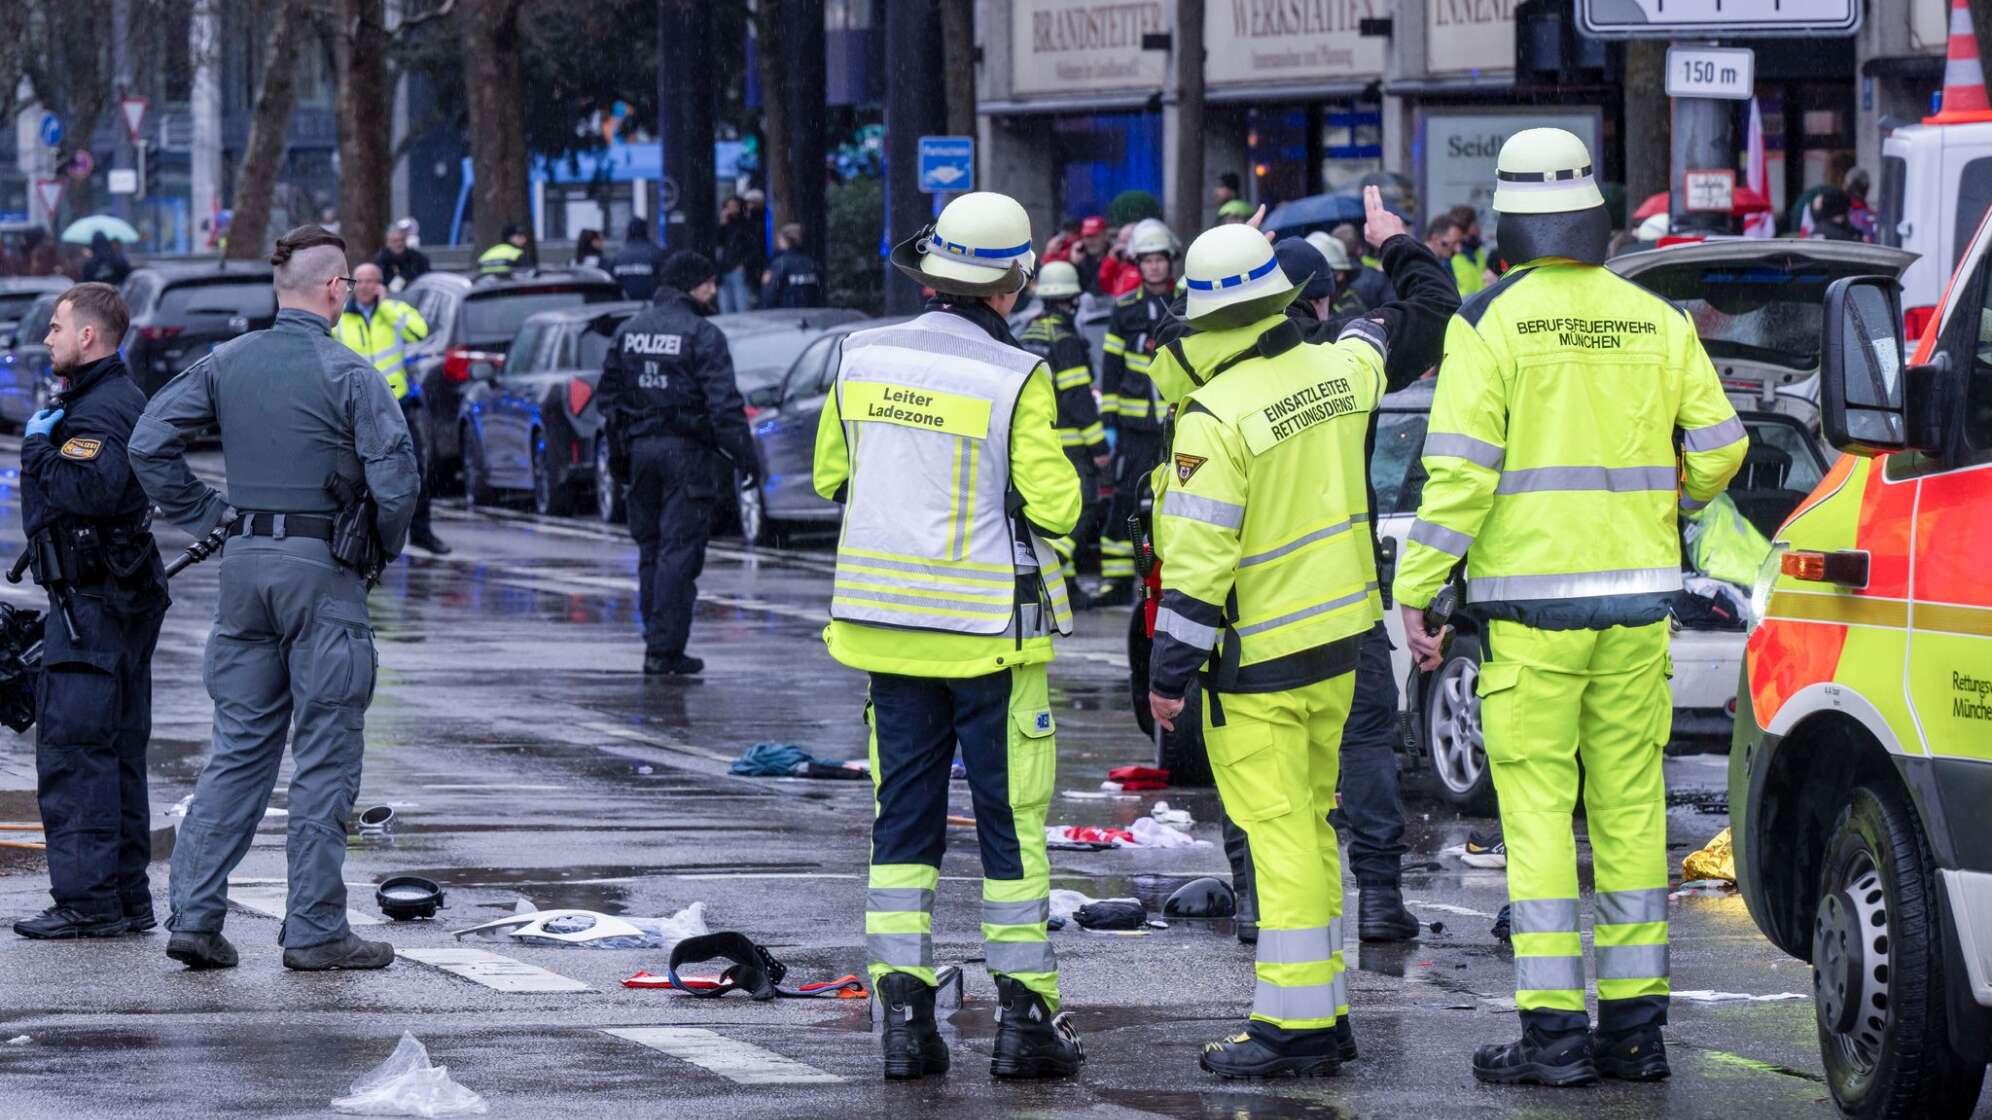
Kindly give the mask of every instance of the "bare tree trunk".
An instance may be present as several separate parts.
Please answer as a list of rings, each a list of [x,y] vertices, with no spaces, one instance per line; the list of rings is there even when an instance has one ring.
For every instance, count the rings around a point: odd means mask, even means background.
[[[474,241],[477,246],[495,245],[507,224],[518,223],[531,238],[527,158],[524,139],[520,15],[522,0],[471,0],[460,7],[473,172]]]
[[[1671,170],[1671,104],[1664,92],[1666,40],[1633,40],[1626,45],[1625,80],[1623,90],[1625,133],[1624,141],[1626,208],[1628,219],[1649,196],[1669,189]]]
[[[263,59],[248,141],[236,184],[234,208],[225,255],[226,259],[253,260],[262,258],[269,244],[268,227],[276,179],[286,148],[285,136],[295,96],[294,63],[308,23],[308,0],[282,0],[275,11]]]
[[[384,0],[339,0],[334,41],[338,88],[336,110],[339,127],[340,180],[338,210],[350,257],[355,262],[370,259],[381,247],[389,210],[392,91],[385,78],[388,37],[384,21]]]
[[[1177,80],[1176,176],[1167,201],[1171,227],[1187,241],[1203,228],[1205,93],[1204,55],[1205,51],[1205,0],[1178,0],[1174,39]]]
[[[947,132],[953,136],[976,136],[976,86],[974,8],[973,0],[941,0],[941,15]]]
[[[796,199],[790,161],[788,68],[782,62],[787,57],[783,26],[786,6],[784,0],[759,0],[755,13],[757,49],[757,68],[762,108],[762,155],[776,227],[796,219],[794,213]]]

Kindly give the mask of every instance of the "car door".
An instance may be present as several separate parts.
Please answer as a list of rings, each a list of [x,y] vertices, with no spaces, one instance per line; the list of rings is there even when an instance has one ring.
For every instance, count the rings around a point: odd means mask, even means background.
[[[816,494],[812,482],[815,434],[829,385],[836,375],[832,356],[837,353],[844,335],[839,333],[816,340],[799,356],[784,380],[780,407],[770,416],[756,424],[755,433],[765,469],[763,492],[768,516],[780,519],[815,519],[834,509],[834,503],[829,503]]]
[[[564,339],[571,342],[568,323],[535,324],[529,322],[521,329],[502,369],[484,389],[480,434],[491,484],[502,489],[531,489],[531,439],[537,424],[537,388],[544,383],[544,370],[558,367],[558,353]]]

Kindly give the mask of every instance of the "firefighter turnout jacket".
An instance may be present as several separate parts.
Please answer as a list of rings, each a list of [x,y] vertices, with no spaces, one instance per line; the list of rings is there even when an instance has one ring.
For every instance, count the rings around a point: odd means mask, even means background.
[[[1044,362],[1050,373],[1057,398],[1056,428],[1062,448],[1077,462],[1108,454],[1097,400],[1094,396],[1090,353],[1084,338],[1077,332],[1068,313],[1049,309],[1030,323],[1018,337],[1018,344]]]
[[[1101,409],[1107,422],[1132,432],[1161,432],[1167,410],[1150,379],[1150,369],[1158,344],[1158,332],[1170,319],[1170,293],[1155,294],[1142,287],[1118,297],[1111,312],[1103,349]]]

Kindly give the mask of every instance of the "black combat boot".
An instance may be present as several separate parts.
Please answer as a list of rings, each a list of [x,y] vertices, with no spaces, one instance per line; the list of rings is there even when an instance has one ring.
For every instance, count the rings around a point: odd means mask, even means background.
[[[884,1078],[888,1080],[916,1079],[928,1074],[946,1073],[950,1064],[948,1047],[938,1032],[935,1015],[935,990],[915,976],[904,973],[887,973],[877,983],[878,1005],[885,1019],[881,1042],[884,1059]]]
[[[1536,1084],[1554,1087],[1588,1086],[1599,1082],[1599,1070],[1594,1058],[1589,1030],[1551,1036],[1530,1026],[1517,1043],[1481,1046],[1473,1058],[1473,1072],[1479,1081],[1498,1084]]]
[[[1342,1045],[1335,1029],[1295,1031],[1282,1029],[1254,1019],[1242,1030],[1225,1038],[1205,1045],[1199,1064],[1205,1071],[1229,1079],[1256,1079],[1335,1076],[1340,1072]]]
[[[1364,942],[1400,942],[1415,939],[1420,931],[1420,922],[1403,904],[1401,888],[1394,884],[1363,885],[1359,892],[1359,939]]]
[[[680,654],[648,654],[645,658],[643,669],[644,673],[651,676],[666,675],[687,676],[700,674],[704,667],[704,660]]]
[[[1648,1026],[1614,1034],[1594,1033],[1592,1041],[1595,1065],[1604,1077],[1630,1081],[1658,1081],[1671,1076],[1660,1027]]]
[[[25,938],[41,940],[59,940],[114,937],[128,932],[130,925],[120,913],[108,916],[87,914],[66,906],[53,906],[34,917],[17,920],[14,924],[15,933]]]
[[[121,910],[131,932],[137,933],[146,932],[156,928],[157,921],[150,896],[141,894],[128,897],[121,901]]]
[[[1349,1016],[1345,1014],[1338,1019],[1334,1029],[1340,1061],[1345,1063],[1356,1061],[1359,1056],[1357,1041]]]
[[[285,968],[297,971],[368,970],[386,968],[395,959],[392,944],[363,940],[349,930],[342,939],[300,948],[287,948],[282,955]]]
[[[1080,1042],[1066,1015],[1052,1016],[1042,996],[1015,979],[1000,975],[996,980],[1000,1004],[999,1029],[994,1043],[991,1076],[1003,1079],[1026,1079],[1075,1076],[1085,1058]]]
[[[175,932],[170,939],[166,952],[169,957],[184,964],[191,970],[235,968],[239,961],[239,955],[231,943],[218,931],[196,931],[192,932]]]

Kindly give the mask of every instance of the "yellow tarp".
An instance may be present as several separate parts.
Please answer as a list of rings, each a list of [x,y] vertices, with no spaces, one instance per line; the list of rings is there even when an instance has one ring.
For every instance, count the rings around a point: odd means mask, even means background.
[[[1683,879],[1687,881],[1704,880],[1718,880],[1734,883],[1736,879],[1731,829],[1725,828],[1703,848],[1685,857],[1682,866]]]

